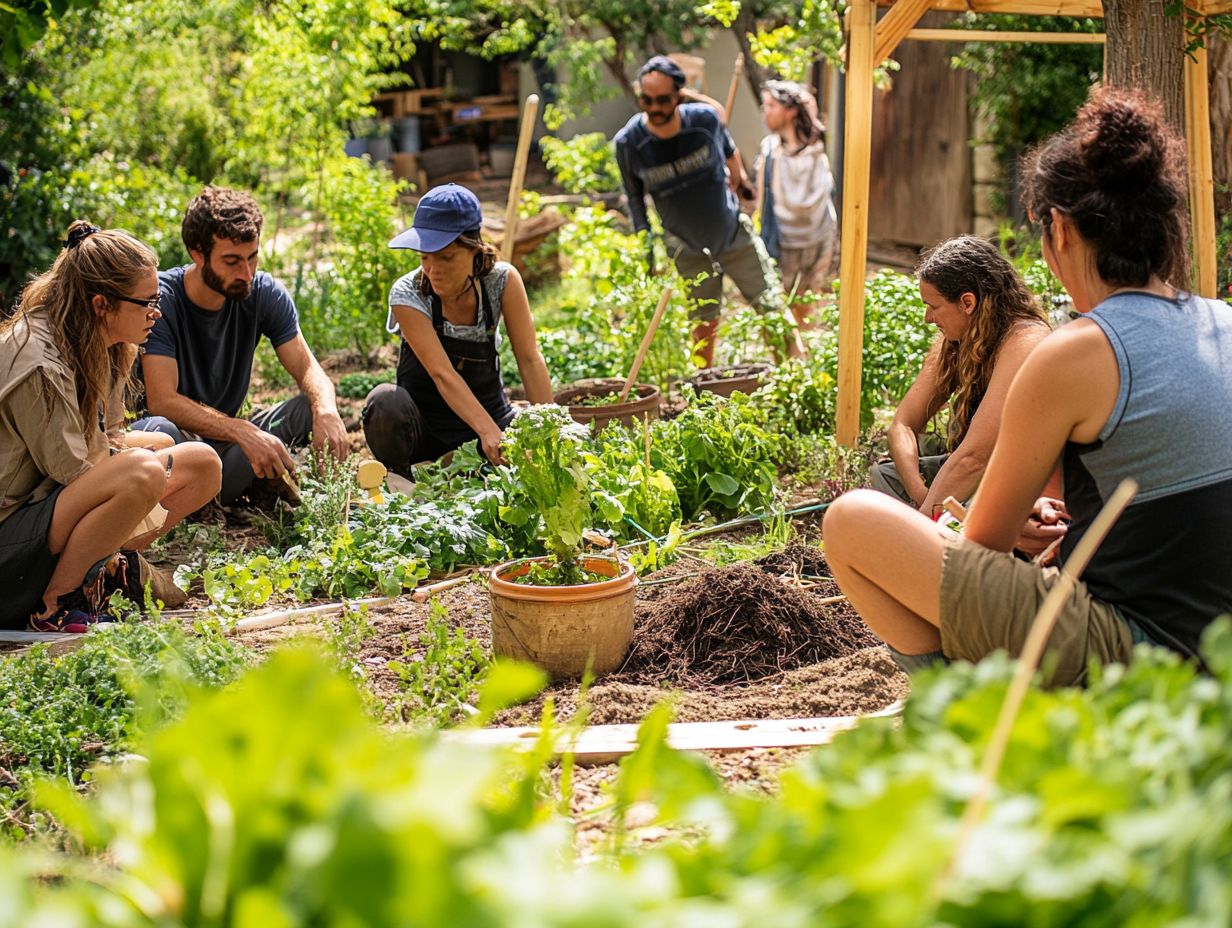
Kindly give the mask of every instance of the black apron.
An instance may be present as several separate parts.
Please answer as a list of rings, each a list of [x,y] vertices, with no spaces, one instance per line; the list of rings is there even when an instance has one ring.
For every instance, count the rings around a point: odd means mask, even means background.
[[[514,412],[507,398],[502,380],[496,340],[497,330],[487,289],[481,282],[476,285],[480,297],[477,321],[484,327],[485,339],[481,343],[445,335],[442,301],[434,293],[430,298],[433,328],[450,362],[476,398],[500,428],[504,429],[513,418]],[[431,375],[416,356],[403,337],[396,377],[397,385],[407,390],[423,418],[426,439],[452,450],[479,436],[453,411],[441,395]]]

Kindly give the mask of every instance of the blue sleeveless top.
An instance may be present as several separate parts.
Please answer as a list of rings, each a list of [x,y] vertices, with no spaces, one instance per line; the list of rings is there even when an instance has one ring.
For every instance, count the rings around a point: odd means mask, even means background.
[[[1188,655],[1196,654],[1202,630],[1216,617],[1232,611],[1232,309],[1224,302],[1188,295],[1172,300],[1140,292],[1115,293],[1085,316],[1100,327],[1115,353],[1120,379],[1115,406],[1094,443],[1067,443],[1063,457],[1065,500],[1073,520],[1062,549],[1062,558],[1068,556],[1112,491],[1125,476],[1139,481],[1139,493],[1100,547],[1082,578],[1095,596],[1116,606],[1123,616],[1138,623],[1153,640]]]

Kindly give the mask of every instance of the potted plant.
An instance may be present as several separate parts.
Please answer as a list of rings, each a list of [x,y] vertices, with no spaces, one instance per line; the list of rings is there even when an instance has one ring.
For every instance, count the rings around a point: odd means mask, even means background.
[[[537,404],[522,411],[506,431],[503,452],[508,463],[501,470],[509,495],[500,517],[520,527],[536,519],[547,556],[511,561],[493,568],[490,575],[493,650],[496,655],[531,661],[556,678],[577,677],[590,667],[595,674],[608,673],[621,665],[632,637],[636,575],[630,565],[616,558],[586,555],[582,552],[583,534],[591,515],[592,485],[584,463],[587,428],[575,422],[563,408]]]
[[[577,382],[555,394],[555,401],[566,408],[575,421],[592,426],[595,435],[610,422],[619,421],[630,427],[641,423],[645,417],[652,420],[660,418],[661,394],[658,388],[649,384],[634,384],[625,402],[620,402],[619,395],[625,381],[617,378],[597,378]]]

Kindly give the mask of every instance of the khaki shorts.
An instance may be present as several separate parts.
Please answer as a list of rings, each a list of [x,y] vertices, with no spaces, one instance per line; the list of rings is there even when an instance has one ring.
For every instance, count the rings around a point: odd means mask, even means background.
[[[715,257],[724,274],[732,278],[746,301],[763,311],[782,310],[783,306],[779,277],[760,237],[754,234],[749,218],[741,213],[736,235],[730,246]],[[675,260],[677,271],[688,281],[705,272],[710,275],[700,283],[688,288],[690,299],[706,301],[690,315],[694,321],[709,321],[720,317],[723,276],[713,273],[711,259],[702,253],[680,251]],[[669,251],[675,251],[679,240],[669,240]]]
[[[1006,553],[992,551],[954,535],[943,553],[940,595],[940,628],[942,651],[947,657],[975,662],[994,651],[1003,650],[1015,657],[1022,652],[1031,624],[1046,595],[1061,577],[1057,568],[1041,568]],[[1094,598],[1080,581],[1065,603],[1047,645],[1043,665],[1045,669],[1052,667],[1051,686],[1085,683],[1089,660],[1094,659],[1101,663],[1128,663],[1133,652],[1130,627],[1111,604]]]
[[[835,249],[835,236],[820,243],[804,248],[780,247],[780,270],[785,290],[798,296],[808,293],[823,294],[831,291],[834,276],[831,272]]]

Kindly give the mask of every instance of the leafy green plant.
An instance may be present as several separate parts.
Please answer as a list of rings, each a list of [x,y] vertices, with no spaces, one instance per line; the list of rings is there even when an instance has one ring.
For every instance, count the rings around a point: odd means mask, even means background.
[[[377,385],[393,382],[397,372],[391,368],[383,371],[373,372],[363,371],[348,373],[341,376],[336,387],[338,396],[350,399],[364,399]]]
[[[402,661],[389,661],[389,668],[398,676],[400,683],[400,714],[405,719],[429,722],[438,725],[453,722],[465,717],[463,707],[471,705],[491,660],[480,643],[469,637],[461,626],[450,629],[448,610],[435,598],[430,601],[426,629],[420,634],[416,648],[404,641]]]
[[[557,183],[571,193],[579,194],[618,191],[621,185],[620,176],[612,144],[603,132],[581,133],[567,140],[545,135],[540,141],[545,165],[552,173]]]
[[[534,520],[539,524],[545,548],[561,567],[565,578],[573,578],[585,528],[591,515],[591,487],[584,456],[589,429],[573,420],[561,406],[535,405],[521,411],[506,431],[502,449],[508,463],[499,469],[512,489],[511,498],[501,509],[501,518],[518,527]]]

